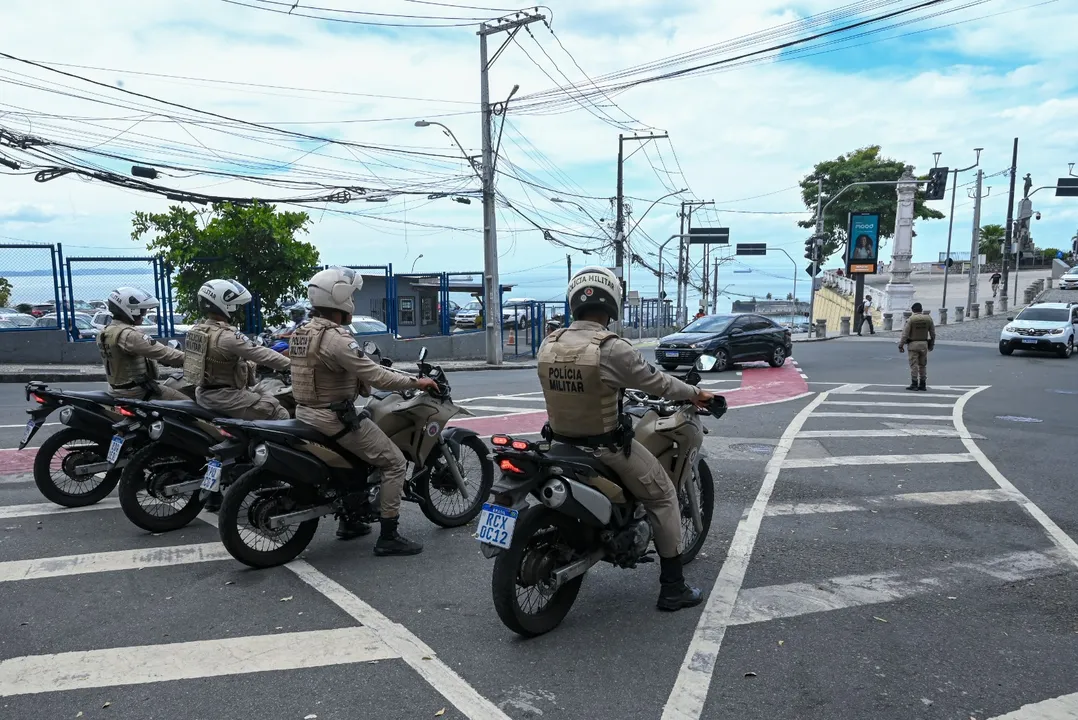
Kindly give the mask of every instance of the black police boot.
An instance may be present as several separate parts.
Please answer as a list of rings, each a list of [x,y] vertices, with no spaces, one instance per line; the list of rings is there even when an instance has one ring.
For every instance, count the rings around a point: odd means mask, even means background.
[[[342,517],[338,521],[338,525],[335,536],[341,540],[349,540],[364,536],[371,534],[372,530],[370,524],[359,520],[352,520]]]
[[[684,580],[681,560],[680,556],[666,558],[660,556],[660,580],[661,588],[656,607],[661,610],[668,611],[674,611],[698,605],[703,602],[704,596],[700,589],[689,586]]]
[[[222,499],[222,494],[216,491],[215,493],[211,493],[203,507],[206,512],[217,513],[221,507]]]
[[[919,380],[917,389],[920,391],[927,391],[926,384],[926,377],[922,376]]]
[[[906,389],[909,391],[914,391],[918,390],[918,378],[915,376],[911,378],[911,383]]]
[[[374,555],[381,556],[416,555],[422,552],[423,548],[422,544],[411,541],[401,535],[398,531],[399,517],[388,518],[382,517],[380,535],[374,547]]]

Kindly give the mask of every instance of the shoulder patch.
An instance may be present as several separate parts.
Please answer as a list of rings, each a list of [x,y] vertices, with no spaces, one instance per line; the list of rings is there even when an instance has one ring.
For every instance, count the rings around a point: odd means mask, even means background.
[[[251,340],[247,336],[237,329],[235,332],[235,337],[240,341],[247,344],[251,344]]]
[[[348,348],[356,353],[360,357],[364,357],[364,354],[360,347],[358,343],[354,341],[349,343]]]

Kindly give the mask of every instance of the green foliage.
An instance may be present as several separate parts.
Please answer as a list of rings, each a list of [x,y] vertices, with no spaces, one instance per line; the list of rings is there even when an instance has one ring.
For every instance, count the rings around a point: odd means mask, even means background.
[[[1039,251],[1042,256],[1047,259],[1055,259],[1062,249],[1057,248],[1044,248]]]
[[[135,241],[145,240],[149,251],[164,257],[175,273],[174,290],[178,311],[195,312],[197,290],[206,280],[214,278],[237,279],[260,299],[265,322],[269,324],[283,322],[285,317],[279,306],[283,298],[298,295],[319,264],[319,253],[312,244],[296,239],[296,233],[305,232],[310,219],[306,212],[278,212],[273,205],[258,203],[251,205],[214,204],[211,211],[198,212],[172,205],[167,213],[134,213],[132,237]]]
[[[881,146],[873,145],[844,154],[835,159],[820,162],[800,183],[803,201],[806,207],[815,212],[818,194],[817,178],[822,177],[824,202],[852,183],[871,181],[898,181],[907,163],[881,156]],[[848,215],[853,212],[871,212],[880,214],[879,233],[881,239],[893,237],[896,222],[897,198],[895,186],[878,185],[850,188],[826,210],[824,228],[827,238],[823,247],[823,258],[828,258],[847,242]],[[915,198],[914,219],[941,219],[943,214],[925,205],[923,189],[919,189]],[[801,228],[815,229],[815,219],[797,222]]]
[[[979,233],[979,253],[986,256],[986,263],[994,264],[1000,262],[1002,258],[1002,245],[1005,239],[1005,228],[999,224],[989,224],[981,227]]]
[[[0,306],[6,306],[10,299],[13,288],[9,281],[5,277],[0,277]]]
[[[25,314],[30,314],[33,306],[29,303],[20,303],[14,308],[19,312]]]

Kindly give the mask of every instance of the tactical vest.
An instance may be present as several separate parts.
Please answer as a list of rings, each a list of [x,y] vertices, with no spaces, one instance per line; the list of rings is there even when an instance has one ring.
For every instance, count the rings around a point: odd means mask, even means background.
[[[289,340],[289,357],[291,361],[292,388],[293,396],[297,404],[313,408],[328,408],[332,403],[344,400],[353,402],[359,394],[359,379],[350,372],[333,370],[319,359],[319,351],[327,333],[334,332],[338,326],[319,317],[295,329]]]
[[[545,401],[550,426],[554,433],[569,437],[595,437],[611,432],[618,426],[618,391],[603,384],[600,374],[600,345],[617,334],[604,330],[590,332],[566,328],[554,332],[543,343],[538,353],[538,373]]]
[[[235,329],[227,325],[212,323],[200,323],[191,328],[186,335],[184,364],[183,368],[184,380],[201,388],[217,389],[224,387],[240,389],[246,386],[247,372],[246,361],[233,354],[223,352],[218,345],[218,339],[223,332],[235,333]]]
[[[927,341],[929,338],[929,329],[930,319],[924,315],[913,315],[909,321],[909,333],[908,337],[910,342],[921,341]]]
[[[109,385],[118,389],[127,389],[157,378],[157,365],[154,361],[127,352],[118,345],[123,332],[139,332],[131,326],[113,321],[101,332],[97,339],[98,348],[103,360]]]

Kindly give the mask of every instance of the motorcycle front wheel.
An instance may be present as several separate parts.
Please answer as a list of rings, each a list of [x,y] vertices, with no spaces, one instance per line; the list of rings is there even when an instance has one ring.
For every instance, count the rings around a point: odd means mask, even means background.
[[[235,559],[253,568],[266,568],[282,565],[296,558],[309,544],[313,538],[319,522],[317,518],[278,528],[268,528],[266,521],[274,515],[297,511],[310,504],[299,497],[299,490],[270,473],[256,467],[243,474],[225,490],[218,514],[218,528],[223,545]]]
[[[559,625],[571,608],[579,592],[584,575],[577,576],[556,589],[552,572],[570,561],[574,553],[571,540],[577,524],[574,520],[541,506],[533,506],[522,512],[518,518],[510,548],[497,555],[492,576],[492,595],[497,614],[507,628],[524,637],[534,637],[549,632]]]
[[[165,495],[164,491],[168,486],[199,481],[206,462],[205,458],[186,453],[162,442],[152,442],[134,454],[122,472],[118,493],[121,506],[126,517],[139,528],[152,532],[166,532],[186,526],[197,516],[204,506],[198,487],[173,495]]]
[[[686,481],[686,485],[681,488],[678,493],[682,522],[682,533],[684,548],[681,554],[682,564],[688,564],[695,559],[707,538],[712,521],[714,506],[714,487],[712,474],[706,462],[699,460],[696,470]],[[695,527],[690,502],[690,493],[698,499],[702,529],[698,532]]]
[[[489,457],[489,452],[484,442],[477,436],[469,436],[459,443],[449,443],[450,451],[456,461],[469,496],[465,499],[456,484],[437,445],[433,448],[428,471],[416,484],[415,490],[422,500],[421,510],[430,521],[444,528],[459,527],[471,522],[479,513],[485,500],[489,497],[494,478],[493,464]]]
[[[123,469],[115,468],[88,475],[77,475],[77,469],[81,466],[106,463],[109,442],[89,435],[83,431],[75,428],[65,428],[45,439],[38,449],[34,460],[33,473],[35,484],[46,499],[63,507],[83,507],[95,504],[110,494],[119,481]]]

